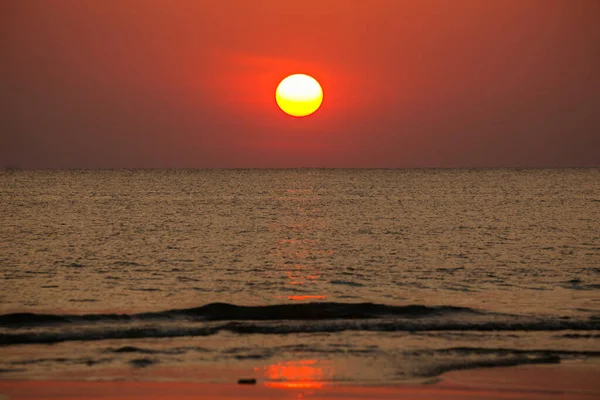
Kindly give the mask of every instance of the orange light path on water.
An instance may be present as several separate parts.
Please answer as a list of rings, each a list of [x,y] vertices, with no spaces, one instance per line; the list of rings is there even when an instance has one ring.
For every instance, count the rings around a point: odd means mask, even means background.
[[[289,361],[272,364],[264,367],[263,374],[268,380],[264,385],[270,387],[296,389],[317,389],[325,386],[325,380],[331,379],[333,372],[329,366],[318,360],[310,359],[305,360]]]
[[[291,296],[287,296],[288,300],[296,301],[309,300],[326,300],[327,298],[326,296],[320,295],[293,295]]]

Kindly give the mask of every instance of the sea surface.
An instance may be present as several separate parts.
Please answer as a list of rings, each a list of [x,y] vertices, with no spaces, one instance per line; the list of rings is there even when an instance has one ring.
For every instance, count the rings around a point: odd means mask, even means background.
[[[299,169],[285,170],[7,170],[0,173],[0,379],[137,379],[227,381],[239,376],[277,385],[315,387],[332,382],[368,384],[435,381],[445,371],[480,367],[584,361],[600,357],[600,169],[356,170]]]

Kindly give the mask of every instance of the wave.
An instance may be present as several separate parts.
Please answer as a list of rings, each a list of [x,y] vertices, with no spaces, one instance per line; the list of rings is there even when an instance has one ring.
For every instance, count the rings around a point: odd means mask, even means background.
[[[600,351],[586,351],[555,349],[525,349],[503,348],[457,347],[451,348],[418,350],[414,356],[434,361],[425,363],[416,363],[416,369],[410,372],[419,377],[434,377],[450,371],[457,370],[497,367],[503,367],[533,364],[554,364],[559,363],[564,359],[580,359],[590,357],[596,357],[600,356]]]
[[[242,334],[262,334],[331,333],[351,331],[393,332],[460,331],[566,331],[600,331],[600,319],[592,316],[586,319],[573,319],[555,316],[528,316],[493,313],[464,307],[446,306],[435,307],[420,305],[393,306],[370,303],[316,303],[307,303],[257,306],[241,306],[224,303],[212,303],[200,307],[133,314],[100,314],[72,315],[17,313],[0,315],[0,345],[55,343],[69,341],[90,341],[110,339],[161,338],[208,336],[223,332]]]
[[[143,368],[154,364],[167,363],[171,364],[181,362],[187,353],[201,353],[203,361],[220,362],[227,360],[265,360],[277,359],[291,352],[298,357],[298,353],[323,354],[329,353],[333,357],[346,356],[350,353],[355,356],[351,348],[323,347],[317,346],[278,346],[265,348],[247,347],[237,347],[212,350],[193,346],[165,348],[150,348],[126,346],[116,348],[110,347],[100,352],[94,351],[88,354],[71,354],[64,357],[45,358],[27,357],[10,361],[0,366],[0,373],[21,373],[26,372],[32,376],[39,375],[40,370],[52,366],[59,369],[63,365],[75,366],[79,365],[92,366],[102,364],[122,365],[127,364],[136,368]],[[399,349],[384,354],[380,349],[371,349],[366,353],[367,357],[388,357],[398,361],[392,365],[392,375],[383,379],[399,379],[432,378],[449,371],[456,370],[536,364],[559,363],[565,360],[577,360],[598,356],[599,351],[574,351],[549,349],[531,350],[508,348],[484,348],[458,347],[454,348],[414,349],[409,350]]]
[[[528,322],[518,321],[444,321],[412,321],[408,320],[392,321],[343,321],[290,323],[230,322],[215,324],[201,324],[182,326],[178,323],[143,326],[112,325],[104,326],[81,326],[76,329],[43,331],[12,332],[0,334],[0,346],[23,344],[50,344],[68,341],[91,341],[113,339],[173,338],[180,337],[193,337],[210,336],[222,332],[245,334],[281,335],[307,333],[334,333],[348,331],[395,332],[452,331],[477,331],[481,332],[500,331],[588,331],[600,330],[600,321],[532,321]]]
[[[134,314],[102,314],[70,315],[23,313],[16,313],[0,315],[0,327],[17,327],[77,323],[132,321],[143,321],[181,319],[200,321],[245,321],[299,320],[350,319],[368,319],[390,317],[410,317],[414,318],[445,315],[459,313],[480,314],[481,312],[469,308],[450,306],[439,306],[435,307],[420,305],[394,306],[370,303],[355,303],[316,302],[308,303],[255,306],[242,306],[225,303],[212,303],[200,307]]]
[[[415,373],[416,376],[423,377],[435,377],[447,372],[459,370],[499,367],[508,367],[532,364],[557,364],[561,362],[560,357],[552,355],[532,358],[521,356],[514,356],[505,358],[488,360],[459,360],[436,364],[425,367]]]

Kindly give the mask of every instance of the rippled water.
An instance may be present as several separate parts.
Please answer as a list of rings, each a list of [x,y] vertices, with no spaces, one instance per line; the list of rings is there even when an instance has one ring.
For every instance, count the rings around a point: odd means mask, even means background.
[[[84,377],[122,377],[126,370],[153,370],[163,376],[159,366],[207,366],[244,371],[267,381],[383,381],[430,378],[448,369],[539,362],[596,356],[600,341],[600,169],[550,170],[187,170],[41,171],[6,171],[0,174],[0,343],[4,357],[0,362],[0,377],[46,377],[86,367]]]

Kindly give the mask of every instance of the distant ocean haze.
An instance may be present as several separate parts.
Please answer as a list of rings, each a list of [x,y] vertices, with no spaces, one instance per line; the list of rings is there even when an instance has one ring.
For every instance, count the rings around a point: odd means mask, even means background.
[[[427,378],[469,362],[472,367],[542,362],[593,356],[600,346],[600,169],[360,170],[291,170],[6,170],[0,173],[0,244],[1,291],[0,341],[7,358],[0,364],[0,377],[29,377],[90,364],[92,369],[123,364],[132,368],[146,367],[134,361],[145,358],[148,363],[207,363],[218,366],[233,360],[269,370],[269,366],[313,365],[325,380],[378,380],[361,367],[370,360],[382,365],[388,379]],[[58,343],[45,362],[27,350],[44,343]]]

